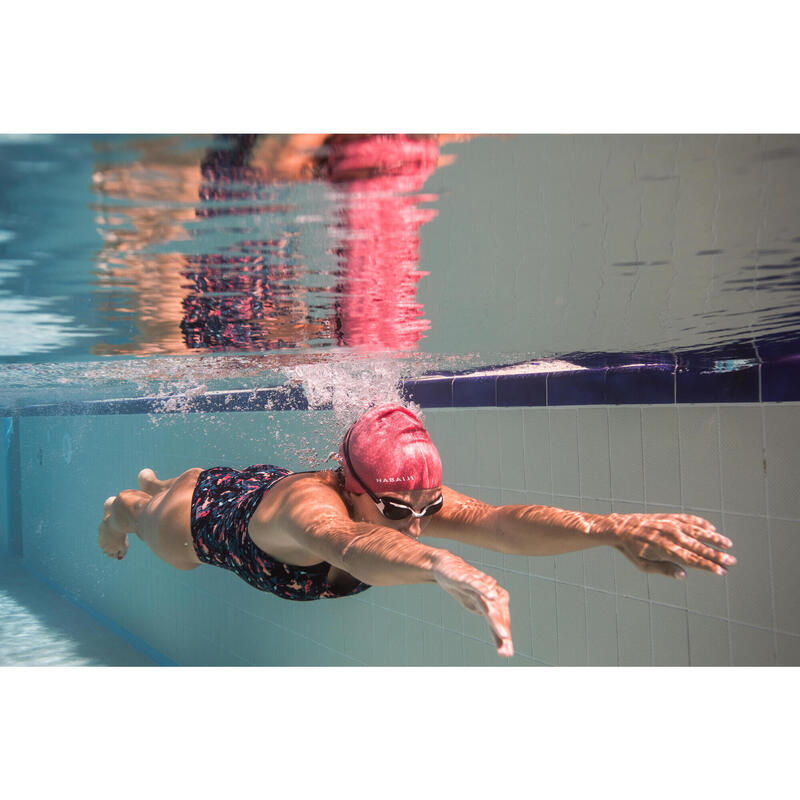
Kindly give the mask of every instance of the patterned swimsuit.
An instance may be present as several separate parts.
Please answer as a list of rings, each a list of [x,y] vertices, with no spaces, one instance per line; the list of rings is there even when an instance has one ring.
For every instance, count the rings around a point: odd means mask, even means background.
[[[352,591],[338,592],[328,584],[327,577],[330,565],[326,562],[306,567],[296,566],[276,561],[255,545],[248,534],[248,523],[265,493],[282,478],[293,473],[289,470],[271,465],[254,465],[241,470],[224,467],[215,467],[200,473],[194,490],[191,508],[191,530],[195,551],[201,561],[230,570],[254,587],[286,599],[302,601],[341,597],[359,593],[370,587],[360,582]]]

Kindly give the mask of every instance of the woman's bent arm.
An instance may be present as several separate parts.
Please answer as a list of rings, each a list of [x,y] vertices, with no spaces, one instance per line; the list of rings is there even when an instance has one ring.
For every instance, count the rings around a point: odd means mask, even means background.
[[[302,498],[302,493],[296,493],[287,504],[280,523],[303,548],[360,580],[371,585],[393,585],[435,582],[470,611],[485,617],[499,654],[506,656],[514,655],[511,637],[508,593],[492,578],[445,549],[430,547],[401,532],[378,525],[352,521],[338,498],[327,497],[319,491]]]

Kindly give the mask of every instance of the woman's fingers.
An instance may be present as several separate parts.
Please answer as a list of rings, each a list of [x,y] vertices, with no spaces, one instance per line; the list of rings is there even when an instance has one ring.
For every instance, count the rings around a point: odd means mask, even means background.
[[[497,651],[499,655],[507,657],[512,657],[514,653],[512,640],[509,638],[503,641],[498,647]]]
[[[680,546],[674,545],[669,549],[670,555],[677,556],[684,563],[689,566],[710,571],[723,576],[727,574],[727,570],[722,566],[716,563]]]
[[[698,554],[709,560],[724,566],[733,566],[736,562],[736,558],[703,544],[687,534],[677,532],[676,536],[681,546]],[[669,547],[666,549],[673,549]]]
[[[513,646],[510,629],[510,622],[509,597],[508,592],[498,585],[495,589],[480,597],[484,615],[487,619],[499,655],[509,657],[513,655]]]
[[[641,559],[636,563],[643,571],[651,573],[662,574],[666,576],[678,579],[684,579],[687,573],[678,565],[668,561],[649,561],[645,559]]]
[[[732,541],[718,532],[713,524],[703,518],[697,516],[684,514],[678,514],[673,517],[683,523],[682,528],[688,526],[692,529],[686,532],[700,540],[712,544],[717,547],[727,549],[732,546]]]
[[[652,560],[631,554],[623,550],[623,552],[636,567],[645,572],[649,573],[662,574],[671,577],[681,579],[686,578],[686,573],[680,566],[669,561],[659,560]]]

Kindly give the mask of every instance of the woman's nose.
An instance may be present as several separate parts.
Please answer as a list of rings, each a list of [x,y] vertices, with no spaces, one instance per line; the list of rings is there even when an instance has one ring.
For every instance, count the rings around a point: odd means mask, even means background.
[[[421,536],[422,527],[420,518],[413,518],[406,528],[407,533],[412,536],[417,537]]]

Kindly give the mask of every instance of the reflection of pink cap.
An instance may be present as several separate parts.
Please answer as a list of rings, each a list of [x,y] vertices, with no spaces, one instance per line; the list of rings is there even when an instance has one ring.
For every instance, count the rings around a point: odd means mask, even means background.
[[[359,418],[346,436],[350,461],[359,478],[377,495],[389,492],[436,488],[442,484],[442,465],[438,451],[420,420],[410,410],[398,405],[381,405],[371,409]],[[345,489],[355,493],[364,493],[364,489],[351,473],[344,458],[344,441],[339,451],[345,479]]]

